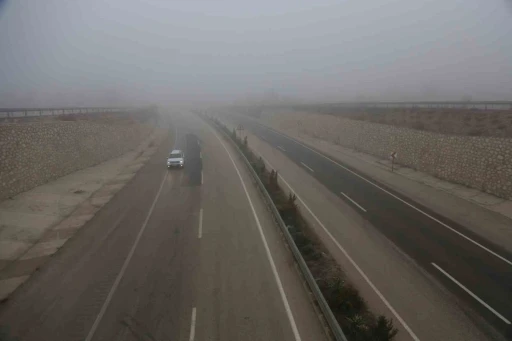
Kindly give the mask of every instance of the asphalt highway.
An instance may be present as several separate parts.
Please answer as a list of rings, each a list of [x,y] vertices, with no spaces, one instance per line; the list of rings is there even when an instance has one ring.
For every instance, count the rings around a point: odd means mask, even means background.
[[[326,340],[325,332],[288,251],[247,172],[233,150],[200,119],[177,114],[172,120],[174,128],[158,150],[134,178],[57,252],[54,256],[5,302],[0,305],[0,326],[12,336],[24,341],[41,340],[109,340],[157,341],[164,340]],[[166,169],[166,155],[173,149],[184,149],[185,169]]]
[[[445,218],[365,176],[357,171],[281,133],[247,118],[237,117],[237,123],[274,147],[295,163],[307,171],[327,188],[349,204],[384,235],[457,296],[466,308],[475,311],[493,325],[497,330],[508,338],[512,338],[512,255],[497,246],[478,236],[462,226]]]

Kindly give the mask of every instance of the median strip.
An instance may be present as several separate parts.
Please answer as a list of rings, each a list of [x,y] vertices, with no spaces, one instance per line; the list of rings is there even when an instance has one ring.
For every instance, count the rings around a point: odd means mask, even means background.
[[[393,340],[397,333],[397,329],[393,325],[392,321],[384,316],[376,316],[368,310],[366,303],[355,288],[348,282],[335,260],[321,242],[302,216],[295,202],[297,198],[293,193],[286,194],[278,183],[278,173],[273,170],[267,170],[263,159],[258,157],[248,148],[247,136],[242,140],[236,136],[236,132],[230,132],[228,128],[216,119],[209,119],[209,122],[228,137],[242,156],[275,218],[312,293],[326,321],[335,340],[382,341]]]

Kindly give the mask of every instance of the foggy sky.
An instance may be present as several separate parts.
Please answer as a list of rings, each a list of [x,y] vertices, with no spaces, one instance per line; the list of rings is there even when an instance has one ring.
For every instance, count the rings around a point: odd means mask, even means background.
[[[385,100],[459,100],[464,96],[471,96],[475,100],[512,100],[512,8],[506,0],[387,0],[341,0],[337,1],[281,0],[238,1],[218,0],[144,0],[17,0],[5,2],[0,8],[0,106],[89,105],[185,101],[228,101],[257,96],[273,91],[284,98],[306,101],[348,101],[358,99]]]

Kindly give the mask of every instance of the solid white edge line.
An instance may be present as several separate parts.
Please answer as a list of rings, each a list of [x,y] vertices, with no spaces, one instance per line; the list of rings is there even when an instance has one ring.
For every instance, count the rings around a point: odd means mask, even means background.
[[[201,208],[199,212],[199,223],[198,234],[198,238],[201,239],[202,235],[203,216],[203,208]]]
[[[296,197],[311,215],[328,236],[331,240],[349,261],[366,282],[383,302],[409,334],[413,340],[418,341],[420,340],[408,325],[372,282],[365,273],[351,257],[348,253],[334,237],[331,233],[303,200],[291,186],[284,178],[281,174],[278,174],[279,178],[284,182],[291,192],[293,192],[296,196]],[[263,160],[268,164],[270,168],[275,168],[264,157],[260,154]]]
[[[349,200],[360,209],[365,212],[367,212],[366,209],[365,209],[355,201],[347,195],[345,193],[341,192],[340,193]]]
[[[511,325],[511,322],[500,314],[481,299],[476,295],[459,282],[439,266],[433,262],[430,263],[438,270],[451,280],[467,293],[471,296],[481,304],[493,313],[507,324]]]
[[[117,288],[119,285],[129,264],[132,257],[138,244],[150,218],[154,208],[164,186],[168,173],[166,172],[164,176],[158,191],[149,210],[141,228],[130,250],[128,255],[123,264],[121,269],[116,278],[108,294],[106,299],[101,308],[85,340],[86,341],[91,341],[97,328],[109,305]]]
[[[276,147],[284,152],[286,152],[286,151],[283,147],[279,146]]]
[[[255,122],[253,122],[276,133],[306,148],[328,160],[349,172],[372,185],[405,204],[426,216],[436,222],[467,240],[512,266],[512,261],[509,260],[491,250],[477,242],[460,232],[418,208],[393,194],[385,189],[376,184],[362,176],[356,173],[335,161],[329,157],[318,152],[304,144],[289,137],[271,128],[265,126]]]
[[[242,177],[238,168],[228,149],[217,134],[212,127],[208,125],[211,130],[221,144],[228,155],[237,173],[250,206],[264,246],[266,253],[268,259],[280,293],[294,336],[296,341],[302,341],[295,321],[285,292],[276,267],[264,233],[257,214]]]
[[[312,172],[313,172],[315,171],[303,162],[300,162],[302,165]]]
[[[191,325],[190,332],[189,341],[194,341],[195,337],[196,319],[196,308],[195,306],[192,310],[191,321]]]

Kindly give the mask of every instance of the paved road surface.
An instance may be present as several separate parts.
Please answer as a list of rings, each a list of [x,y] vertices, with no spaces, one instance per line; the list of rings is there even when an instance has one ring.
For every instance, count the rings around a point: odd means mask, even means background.
[[[175,143],[171,133],[145,167],[86,225],[41,269],[0,307],[0,324],[22,340],[258,340],[325,340],[324,332],[280,236],[240,161],[232,156],[246,185],[245,189],[226,149],[206,124],[198,119],[179,116],[174,121],[178,133]],[[164,159],[173,146],[186,151],[186,169],[167,171]],[[274,273],[269,260],[269,254],[276,268]],[[252,207],[246,197],[252,198]]]
[[[368,182],[343,165],[336,163],[319,153],[284,135],[248,119],[239,117],[239,123],[288,157],[292,161],[306,170],[315,178],[359,212],[362,216],[410,256],[422,267],[441,281],[446,287],[452,291],[470,307],[478,312],[502,333],[512,339],[512,255],[467,230],[462,226],[439,215],[380,185],[381,189]]]

